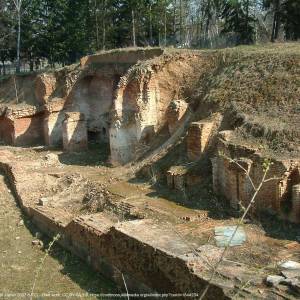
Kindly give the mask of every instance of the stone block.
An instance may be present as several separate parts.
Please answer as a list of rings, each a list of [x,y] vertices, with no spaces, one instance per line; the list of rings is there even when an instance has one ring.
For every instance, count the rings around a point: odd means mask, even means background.
[[[42,206],[46,206],[48,203],[48,199],[46,198],[40,198],[39,201],[39,205]]]

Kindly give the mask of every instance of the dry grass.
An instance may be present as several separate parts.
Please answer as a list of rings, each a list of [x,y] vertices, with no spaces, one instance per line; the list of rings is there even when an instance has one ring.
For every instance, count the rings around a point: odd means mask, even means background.
[[[208,88],[202,102],[216,106],[218,110],[225,112],[234,111],[235,117],[239,122],[241,136],[246,140],[257,138],[254,142],[259,147],[262,143],[271,152],[284,154],[293,152],[293,156],[299,155],[300,127],[299,113],[300,109],[299,99],[300,91],[300,43],[287,43],[258,46],[245,46],[221,50],[214,53],[218,57],[219,65],[217,72],[212,73],[206,78],[208,82]],[[236,127],[236,123],[231,126]]]

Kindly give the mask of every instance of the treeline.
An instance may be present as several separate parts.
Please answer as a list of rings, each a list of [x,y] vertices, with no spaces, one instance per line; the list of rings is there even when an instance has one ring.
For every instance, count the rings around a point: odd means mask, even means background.
[[[297,40],[300,36],[300,0],[0,0],[0,59],[4,68],[6,61],[16,62],[18,72],[21,60],[28,62],[32,71],[41,60],[47,60],[51,66],[56,63],[69,64],[74,62],[84,55],[105,49],[133,46],[172,46],[184,48],[213,48],[280,40]]]

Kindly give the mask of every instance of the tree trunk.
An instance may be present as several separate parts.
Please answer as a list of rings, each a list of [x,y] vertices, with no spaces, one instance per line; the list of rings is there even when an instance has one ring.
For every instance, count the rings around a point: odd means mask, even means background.
[[[159,48],[161,45],[161,30],[159,26],[158,38]]]
[[[102,49],[105,50],[106,48],[106,26],[105,22],[106,14],[106,0],[103,0],[103,8],[102,25],[103,29],[102,40]]]
[[[17,45],[17,60],[16,73],[20,73],[20,47],[21,31],[21,12],[19,7],[18,12],[18,28]]]
[[[273,23],[272,29],[271,42],[274,42],[278,37],[279,30],[280,26],[280,0],[275,0],[274,14]]]
[[[153,43],[153,38],[152,23],[152,8],[150,3],[149,8],[149,35],[150,43],[149,43],[152,47]]]
[[[30,59],[30,72],[33,72],[34,70],[34,63],[32,59]]]
[[[164,47],[168,46],[167,45],[167,8],[166,1],[163,3],[165,4],[164,7]]]
[[[247,44],[250,43],[251,39],[251,37],[249,35],[249,0],[247,0],[246,3],[246,28],[247,40]]]
[[[178,1],[174,0],[173,5],[173,42],[175,45],[176,41],[176,6],[177,2]]]
[[[2,75],[6,75],[6,72],[5,61],[2,61]]]
[[[136,47],[136,35],[135,20],[135,14],[133,9],[132,11],[132,35],[133,47]]]
[[[99,32],[98,17],[98,13],[97,0],[95,0],[95,15],[96,31],[96,50],[100,49],[99,48]]]
[[[210,0],[208,0],[206,10],[206,18],[205,33],[205,39],[207,44],[208,38],[209,40],[208,34],[209,36],[209,28],[210,24],[211,16]]]
[[[183,32],[182,28],[183,30],[182,26],[183,28],[182,19],[182,0],[180,0],[179,4],[180,8],[179,7],[180,13],[179,11],[180,30],[180,45],[182,45],[182,37],[183,33],[182,30]]]

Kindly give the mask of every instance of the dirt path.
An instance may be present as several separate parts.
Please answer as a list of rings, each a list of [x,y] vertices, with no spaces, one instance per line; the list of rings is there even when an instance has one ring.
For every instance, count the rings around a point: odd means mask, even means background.
[[[0,172],[0,275],[0,299],[29,299],[28,297],[22,298],[18,295],[8,297],[7,294],[22,293],[30,294],[35,275],[36,270],[45,254],[41,247],[32,245],[32,241],[36,239],[37,229],[31,224],[29,220],[23,217],[5,181],[4,177]],[[58,295],[50,298],[54,299],[76,299],[69,296],[60,298],[59,294],[96,293],[112,293],[116,292],[116,288],[110,283],[91,270],[88,266],[72,255],[56,245],[51,252],[51,256],[47,257],[37,280],[35,292],[39,294],[46,293],[55,293]],[[45,248],[50,241],[42,238]],[[40,296],[34,299],[49,299],[49,298]],[[87,297],[83,299],[98,299],[95,297]]]

